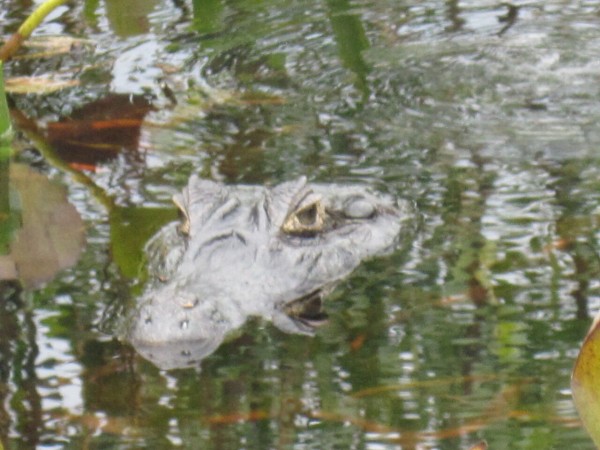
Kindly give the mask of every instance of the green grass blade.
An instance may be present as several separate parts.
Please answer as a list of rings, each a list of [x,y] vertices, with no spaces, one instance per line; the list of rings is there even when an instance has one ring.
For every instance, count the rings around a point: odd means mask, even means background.
[[[8,109],[5,92],[4,85],[3,66],[0,60],[0,159],[3,159],[10,155],[10,144],[12,136],[12,131],[9,111]]]

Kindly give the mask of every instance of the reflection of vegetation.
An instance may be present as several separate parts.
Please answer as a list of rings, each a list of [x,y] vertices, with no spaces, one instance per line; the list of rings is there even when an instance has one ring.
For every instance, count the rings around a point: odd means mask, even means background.
[[[451,32],[456,32],[461,31],[466,21],[461,17],[461,8],[458,0],[446,0],[447,16],[451,23],[451,25],[447,27],[447,30]]]
[[[581,192],[581,186],[590,183],[590,189],[597,190],[597,184],[592,180],[586,180],[583,176],[588,165],[598,163],[584,160],[568,160],[556,165],[547,164],[543,168],[556,179],[551,185],[556,202],[561,208],[562,213],[557,217],[556,224],[557,241],[551,244],[551,250],[562,250],[572,258],[574,271],[571,277],[578,287],[571,293],[576,301],[578,319],[585,319],[589,318],[588,305],[589,287],[591,280],[597,277],[600,272],[600,267],[594,234],[597,230],[594,210],[587,205],[587,196]],[[559,274],[563,270],[555,261],[554,268]]]
[[[446,226],[439,229],[439,244],[445,249],[443,257],[447,265],[448,271],[446,283],[447,295],[464,295],[480,306],[496,299],[490,278],[490,268],[495,261],[494,246],[482,236],[482,217],[485,212],[486,198],[493,183],[493,174],[483,171],[483,163],[478,156],[474,155],[471,168],[448,168],[443,202],[444,208],[442,215]]]
[[[220,20],[223,9],[224,3],[222,0],[193,0],[194,26],[199,33],[211,33],[219,31],[221,29],[222,25]]]
[[[85,176],[45,154],[107,209],[108,226],[102,218],[90,221],[99,228],[90,262],[73,272],[73,278],[34,298],[56,318],[47,321],[4,300],[0,320],[0,434],[8,448],[30,448],[36,445],[122,447],[280,448],[305,445],[317,448],[383,446],[460,448],[485,436],[495,449],[513,445],[530,448],[563,448],[582,438],[566,396],[567,375],[590,303],[598,300],[597,265],[592,247],[597,236],[597,158],[593,147],[590,159],[563,154],[586,146],[569,134],[567,146],[533,128],[544,129],[566,97],[568,108],[594,96],[592,91],[565,95],[558,84],[545,84],[551,73],[532,73],[530,57],[552,61],[576,41],[560,32],[560,46],[554,39],[554,19],[590,21],[573,6],[567,19],[558,12],[527,24],[545,48],[520,40],[508,48],[475,22],[486,14],[495,26],[499,8],[452,1],[423,6],[422,2],[375,2],[366,10],[351,2],[309,3],[194,0],[195,24],[175,20],[161,25],[157,42],[170,41],[166,56],[177,50],[193,62],[180,73],[193,79],[200,72],[214,83],[275,94],[282,99],[275,107],[257,103],[217,107],[204,122],[192,111],[185,114],[187,130],[168,123],[168,134],[188,133],[189,160],[166,163],[156,173],[171,173],[182,182],[192,166],[230,181],[273,181],[301,172],[320,177],[384,180],[390,191],[418,198],[426,223],[408,264],[396,256],[367,266],[332,295],[329,311],[333,322],[313,339],[284,335],[262,324],[252,324],[205,362],[201,372],[181,371],[166,374],[137,359],[126,346],[99,337],[93,329],[108,292],[131,286],[109,270],[99,274],[107,245],[124,274],[134,275],[142,238],[172,213],[151,210],[122,205],[99,186],[94,175]],[[81,376],[66,380],[59,360],[37,358],[36,333],[48,346],[69,347],[67,365],[84,367]],[[366,93],[377,91],[364,114],[340,107],[345,91]],[[493,154],[524,117],[530,126],[515,144],[516,154]],[[513,106],[539,91],[548,94],[548,111],[524,111]],[[579,75],[589,67],[568,67],[562,57],[551,68],[571,70],[569,93],[590,82]],[[82,408],[47,407],[60,399],[62,387],[74,398],[82,387]],[[70,108],[77,94],[48,96],[39,104]],[[538,180],[541,192],[523,192],[519,174]],[[109,42],[104,56],[117,58],[125,41]],[[552,171],[537,166],[560,144]],[[491,155],[489,164],[463,149],[477,146]],[[87,0],[85,14],[103,14],[99,1]],[[282,143],[273,129],[295,128],[292,138]],[[78,17],[68,14],[55,23],[73,27]],[[76,72],[78,68],[66,59],[51,63]],[[104,18],[91,23],[104,39]],[[469,28],[449,36],[447,27],[462,28],[468,19]],[[111,180],[118,189],[128,184],[117,174]],[[132,161],[116,161],[110,168],[117,172]],[[505,170],[510,187],[495,185]],[[108,83],[87,80],[86,91]],[[576,52],[587,65],[592,50]],[[594,105],[583,109],[594,124]],[[543,213],[532,214],[528,208],[543,204]],[[174,159],[171,140],[163,151]],[[36,370],[53,373],[51,378],[36,376]],[[596,27],[588,26],[584,37],[594,36]],[[368,65],[361,53],[372,47]],[[527,53],[526,64],[520,64],[518,52]],[[313,117],[324,113],[316,128]],[[162,156],[152,147],[154,162]],[[156,3],[165,8],[177,2]]]
[[[117,35],[126,37],[141,34],[147,33],[149,26],[148,16],[156,6],[158,0],[130,0],[126,1],[116,0],[105,0],[106,15],[111,24],[113,30]]]
[[[328,0],[328,5],[330,9],[330,17],[331,25],[337,42],[340,57],[344,65],[348,68],[355,74],[357,87],[363,95],[365,101],[369,95],[369,88],[367,82],[367,76],[370,70],[362,55],[362,51],[369,49],[369,43],[367,38],[359,16],[354,14],[347,14],[350,8],[350,4],[348,0]]]
[[[109,212],[110,216],[112,252],[113,259],[124,276],[130,279],[145,278],[145,270],[142,265],[143,259],[143,249],[145,244],[159,229],[162,225],[177,218],[176,208],[116,207]]]
[[[42,410],[42,400],[38,390],[40,382],[36,370],[36,360],[39,350],[37,344],[35,323],[33,313],[29,310],[19,314],[17,308],[21,303],[20,293],[19,289],[2,282],[0,286],[0,405],[10,405],[11,409],[7,412],[4,407],[0,408],[0,443],[4,442],[5,448],[12,449],[8,444],[9,429],[18,430],[20,437],[19,442],[29,448],[36,448],[39,444],[43,427]],[[15,390],[7,388],[15,385]]]
[[[586,428],[592,437],[597,447],[600,448],[600,358],[600,326],[600,314],[596,318],[584,341],[575,365],[572,377],[571,385],[576,405],[580,415]]]

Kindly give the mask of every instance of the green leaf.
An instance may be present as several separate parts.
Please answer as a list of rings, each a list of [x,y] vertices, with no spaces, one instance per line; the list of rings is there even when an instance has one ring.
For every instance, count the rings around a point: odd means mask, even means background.
[[[600,448],[600,314],[595,319],[586,337],[582,346],[573,371],[571,383],[572,393],[579,414],[587,430],[597,447]]]
[[[9,112],[6,99],[4,81],[2,60],[0,62],[0,159],[11,152],[6,151],[11,139],[11,125]]]
[[[7,255],[10,251],[10,244],[14,237],[15,232],[19,229],[20,225],[21,215],[20,207],[17,196],[9,181],[9,159],[0,159],[0,255]],[[0,268],[0,273],[3,271]]]

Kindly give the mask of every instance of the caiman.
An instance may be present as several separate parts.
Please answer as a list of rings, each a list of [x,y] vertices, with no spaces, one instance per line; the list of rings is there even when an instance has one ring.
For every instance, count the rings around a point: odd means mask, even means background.
[[[153,280],[127,318],[126,337],[142,355],[162,368],[194,366],[216,349],[228,333],[241,327],[249,317],[258,316],[271,321],[283,331],[308,334],[322,318],[321,301],[337,282],[352,272],[363,259],[388,252],[394,248],[410,214],[410,204],[361,186],[307,183],[305,177],[270,188],[257,186],[230,186],[193,176],[182,193],[173,198],[182,214],[182,222],[167,225],[147,244],[148,264]]]

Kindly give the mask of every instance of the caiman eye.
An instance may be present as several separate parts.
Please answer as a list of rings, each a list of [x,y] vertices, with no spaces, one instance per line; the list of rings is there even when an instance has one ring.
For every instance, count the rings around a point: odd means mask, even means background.
[[[319,222],[321,218],[319,212],[319,204],[314,203],[295,212],[295,215],[299,223],[304,227],[313,227],[318,226]]]
[[[347,218],[354,219],[368,219],[373,217],[376,212],[376,208],[374,204],[367,199],[363,197],[353,197],[345,201],[344,206],[344,214]]]
[[[323,230],[325,225],[326,212],[321,202],[317,200],[317,201],[301,207],[289,214],[282,226],[282,231],[288,234],[295,235],[301,235],[312,236]]]

